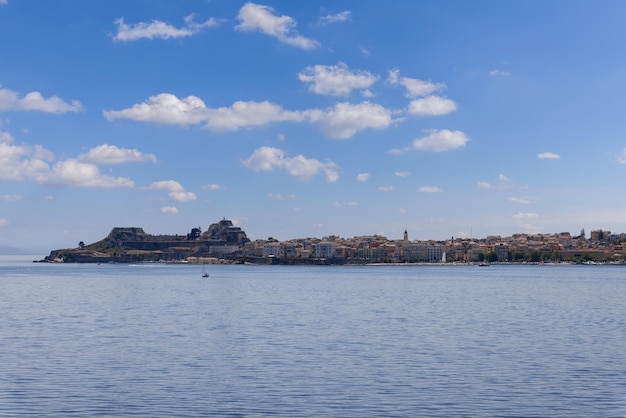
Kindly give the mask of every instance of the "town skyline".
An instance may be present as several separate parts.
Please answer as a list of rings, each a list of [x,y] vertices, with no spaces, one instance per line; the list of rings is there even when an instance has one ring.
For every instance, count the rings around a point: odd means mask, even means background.
[[[599,3],[563,0],[540,3],[488,0],[479,4],[453,0],[412,2],[389,0],[291,2],[282,0],[255,2],[223,0],[162,2],[92,1],[41,2],[33,0],[0,0],[0,189],[0,248],[37,252],[99,240],[113,226],[140,226],[153,233],[174,234],[193,224],[226,216],[250,233],[250,239],[374,235],[402,237],[405,228],[411,237],[437,240],[521,233],[578,233],[579,229],[626,231],[626,130],[623,125],[623,98],[626,91],[626,57],[620,53],[626,40],[626,3],[616,0]]]
[[[240,264],[245,263],[264,264],[345,264],[390,263],[413,263],[536,262],[565,262],[569,263],[604,262],[623,264],[626,260],[626,233],[617,234],[607,230],[592,230],[587,238],[584,228],[577,236],[566,232],[552,234],[515,234],[511,236],[490,236],[483,238],[451,238],[445,241],[429,240],[411,240],[406,230],[401,239],[392,239],[379,235],[364,235],[347,238],[337,236],[297,238],[281,241],[273,238],[250,240],[244,230],[225,218],[212,224],[204,231],[199,227],[195,227],[185,234],[151,234],[138,227],[114,227],[108,235],[97,242],[87,243],[81,241],[76,247],[54,249],[40,261],[58,263],[120,263],[151,262],[208,264],[215,263]]]

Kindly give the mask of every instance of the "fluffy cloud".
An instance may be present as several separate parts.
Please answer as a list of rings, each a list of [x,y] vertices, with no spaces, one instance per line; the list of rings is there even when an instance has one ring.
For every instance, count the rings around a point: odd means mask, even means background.
[[[440,193],[444,191],[441,188],[433,186],[423,186],[418,189],[419,192],[426,193]]]
[[[544,152],[539,154],[536,156],[540,159],[559,159],[560,157],[560,155],[550,152]]]
[[[540,216],[538,214],[534,213],[528,213],[520,212],[518,213],[513,215],[512,217],[517,220],[532,219],[537,218]]]
[[[427,97],[411,101],[408,108],[408,113],[417,116],[435,116],[444,115],[456,111],[457,107],[456,103],[452,100],[436,96],[429,96]]]
[[[267,101],[259,102],[250,102],[236,101],[231,107],[227,107],[212,109],[207,112],[207,127],[211,129],[218,130],[234,131],[244,127],[261,126],[276,122],[283,122],[290,121],[295,122],[302,121],[305,115],[300,112],[286,111],[280,106]]]
[[[269,171],[275,168],[281,168],[286,170],[288,174],[297,177],[308,179],[320,173],[324,173],[328,182],[334,182],[339,178],[337,165],[333,161],[324,162],[314,159],[310,159],[300,155],[293,157],[288,157],[284,151],[280,149],[271,147],[262,147],[254,151],[255,152],[247,159],[241,162],[247,168],[256,171]]]
[[[208,108],[200,98],[191,96],[181,99],[171,94],[163,93],[149,98],[147,101],[119,111],[104,111],[104,115],[108,120],[127,119],[143,122],[187,126],[187,125],[204,123],[206,127],[213,130],[232,131],[247,127],[260,126],[278,122],[309,122],[315,124],[329,137],[340,139],[347,139],[364,129],[384,129],[392,123],[391,111],[381,106],[366,101],[355,105],[348,103],[337,103],[333,108],[321,110],[317,109],[300,111],[289,111],[271,102],[249,102],[237,101],[231,107]]]
[[[274,14],[274,9],[270,7],[249,2],[244,5],[240,10],[237,16],[240,22],[235,28],[239,30],[251,32],[258,31],[267,35],[274,37],[283,43],[303,49],[316,49],[319,45],[317,42],[299,35],[294,31],[296,24],[295,20],[289,16],[278,16]]]
[[[435,92],[446,88],[445,84],[441,83],[433,83],[429,81],[424,81],[419,79],[404,77],[400,77],[399,70],[395,69],[389,71],[387,80],[390,84],[403,86],[406,90],[405,97],[413,98],[430,95]]]
[[[140,104],[136,104],[130,108],[118,111],[103,111],[104,115],[108,120],[123,119],[128,119],[143,122],[148,122],[161,124],[180,125],[184,125],[196,124],[207,120],[207,108],[204,102],[199,98],[195,96],[191,96],[181,99],[172,94],[163,93],[155,96],[151,96],[148,100]]]
[[[298,77],[300,81],[310,84],[309,91],[320,95],[341,96],[349,96],[353,90],[363,90],[368,89],[371,85],[377,81],[379,77],[372,74],[366,71],[350,71],[346,64],[339,62],[337,65],[331,66],[318,65],[306,67],[303,72],[299,73]]]
[[[8,225],[8,220],[3,218],[0,218],[0,227]]]
[[[347,103],[337,103],[334,108],[324,111],[310,111],[310,121],[317,124],[324,133],[330,137],[338,139],[347,139],[351,137],[361,130],[370,129],[382,129],[388,127],[392,122],[391,111],[379,105],[367,101],[360,104],[354,105]]]
[[[619,155],[617,157],[618,162],[621,164],[626,164],[626,148],[624,148],[623,152]]]
[[[430,130],[426,132],[430,133],[425,137],[414,140],[413,144],[413,148],[419,151],[434,151],[439,152],[444,151],[448,151],[463,147],[470,139],[461,131],[452,131],[443,129],[445,130]]]
[[[395,172],[395,174],[397,177],[401,177],[405,178],[410,176],[412,174],[409,172]]]
[[[12,135],[4,132],[0,132],[0,180],[20,181],[25,180],[44,182],[48,177],[50,170],[49,162],[52,156],[50,152],[38,146],[32,147],[25,145],[14,145]]]
[[[378,187],[378,190],[381,191],[385,192],[389,192],[394,190],[394,186],[382,186]]]
[[[81,161],[97,164],[119,164],[133,162],[151,161],[153,163],[157,161],[156,157],[152,154],[145,154],[136,149],[120,148],[116,146],[107,144],[104,144],[91,149],[87,153],[80,156],[77,158]]]
[[[368,180],[371,174],[369,173],[361,173],[356,176],[356,180],[360,182],[364,182]]]
[[[165,206],[160,208],[161,213],[165,214],[166,215],[175,215],[179,213],[179,211],[177,207],[173,206]]]
[[[161,39],[178,38],[191,36],[198,32],[205,27],[214,27],[219,25],[219,21],[215,18],[211,18],[204,22],[199,23],[195,21],[195,15],[192,14],[185,17],[185,26],[181,28],[177,28],[164,22],[156,20],[149,22],[141,22],[134,24],[126,24],[123,18],[119,18],[114,22],[117,26],[117,33],[112,37],[116,41],[135,41],[141,39]]]
[[[514,197],[510,197],[506,200],[512,203],[528,204],[532,203],[527,199]]]
[[[165,190],[168,192],[168,196],[173,200],[179,202],[186,202],[197,198],[195,194],[191,192],[187,192],[181,184],[176,181],[172,180],[166,180],[162,181],[158,181],[151,184],[147,189],[154,190]]]
[[[0,87],[0,112],[5,111],[40,111],[48,113],[59,114],[70,112],[79,112],[83,110],[82,104],[79,101],[75,100],[70,103],[66,102],[55,95],[49,98],[44,98],[40,92],[31,92],[20,98],[18,93],[11,90]]]
[[[351,12],[349,11],[344,11],[333,15],[329,15],[323,16],[320,19],[320,24],[325,25],[338,22],[350,21],[351,19]]]
[[[49,184],[65,186],[90,187],[103,188],[133,187],[134,183],[128,178],[107,176],[100,173],[98,167],[94,164],[83,162],[76,159],[68,159],[56,162],[52,167],[50,166],[55,156],[49,151],[40,146],[14,145],[12,136],[4,134],[0,136],[0,180],[23,181],[32,181],[42,184]]]
[[[185,126],[204,122],[209,129],[232,131],[247,127],[265,125],[272,122],[293,121],[301,121],[304,117],[303,113],[286,111],[281,107],[270,102],[250,102],[236,101],[231,107],[213,108],[208,108],[202,100],[194,95],[181,99],[172,94],[164,93],[155,96],[151,96],[147,101],[119,111],[104,111],[104,116],[111,121],[117,119],[128,119],[143,122],[172,125],[180,125]]]
[[[85,163],[79,161],[75,159],[68,159],[59,162],[54,165],[51,175],[47,177],[45,183],[58,184],[68,186],[107,188],[133,187],[134,183],[129,179],[121,177],[114,177],[101,174],[97,166],[93,164]]]

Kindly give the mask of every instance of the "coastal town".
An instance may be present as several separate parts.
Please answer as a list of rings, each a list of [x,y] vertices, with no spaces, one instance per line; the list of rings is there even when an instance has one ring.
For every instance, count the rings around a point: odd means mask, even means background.
[[[293,264],[358,264],[381,263],[609,263],[625,264],[626,260],[626,233],[615,234],[607,230],[594,230],[587,236],[583,228],[577,236],[567,232],[548,234],[536,234],[521,233],[506,237],[490,236],[483,238],[453,237],[444,241],[410,239],[407,230],[398,240],[379,235],[357,236],[350,238],[331,236],[319,238],[304,238],[281,241],[273,238],[250,240],[241,228],[233,225],[232,221],[225,219],[213,224],[204,232],[199,228],[192,228],[187,235],[151,235],[144,232],[142,228],[114,228],[105,239],[89,245],[80,242],[77,248],[54,250],[42,262],[139,262],[228,263]]]

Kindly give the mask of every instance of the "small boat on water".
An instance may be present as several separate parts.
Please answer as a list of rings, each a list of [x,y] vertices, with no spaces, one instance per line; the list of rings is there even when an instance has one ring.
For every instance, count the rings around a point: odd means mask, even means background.
[[[209,273],[206,270],[205,266],[203,266],[202,271],[202,277],[204,278],[209,277]]]

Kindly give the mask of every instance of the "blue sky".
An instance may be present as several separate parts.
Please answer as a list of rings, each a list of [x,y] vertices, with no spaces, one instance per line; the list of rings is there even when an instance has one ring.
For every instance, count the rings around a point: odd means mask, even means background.
[[[381,234],[399,240],[406,228],[413,239],[566,232],[597,229],[626,232],[626,127],[623,107],[626,90],[626,3],[622,1],[336,1],[269,1],[256,3],[227,0],[195,1],[70,1],[0,0],[0,245],[44,251],[100,240],[115,226],[139,226],[151,234],[183,234],[198,226],[203,229],[225,217],[242,227],[253,240]]]

